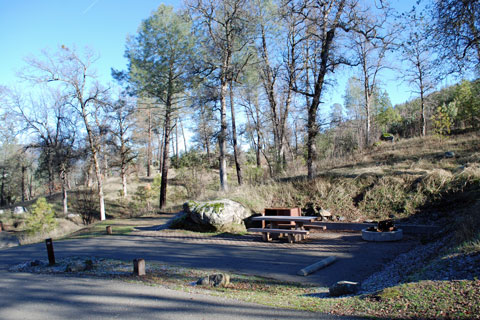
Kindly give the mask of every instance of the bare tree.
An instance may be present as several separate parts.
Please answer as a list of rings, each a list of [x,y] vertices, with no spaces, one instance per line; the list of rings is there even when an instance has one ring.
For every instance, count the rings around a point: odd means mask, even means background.
[[[219,161],[220,187],[222,191],[228,191],[227,176],[226,152],[227,130],[227,104],[228,88],[236,79],[240,70],[242,70],[248,59],[241,61],[235,60],[234,55],[239,52],[242,52],[251,41],[245,34],[248,27],[248,0],[215,0],[209,1],[197,0],[193,0],[188,3],[193,16],[197,19],[199,27],[206,31],[208,39],[204,44],[202,59],[207,68],[211,71],[210,75],[214,75],[220,84],[220,131],[218,135],[219,149]],[[236,163],[238,180],[241,182],[241,170],[237,158]],[[236,155],[239,155],[235,145],[234,151]],[[233,101],[232,96],[230,96],[231,103]],[[232,116],[235,112],[232,108]]]
[[[298,54],[297,52],[300,40],[298,36],[298,26],[303,21],[297,16],[291,13],[293,4],[287,4],[283,6],[279,3],[275,3],[268,1],[255,1],[257,30],[257,50],[259,58],[258,69],[262,86],[269,105],[269,117],[272,125],[275,171],[285,170],[286,160],[285,156],[287,143],[286,139],[287,123],[293,97],[293,89],[296,78],[296,62]]]
[[[109,117],[111,126],[110,126],[109,130],[111,134],[111,138],[109,139],[118,158],[116,165],[120,168],[120,175],[122,182],[122,197],[127,198],[127,171],[129,166],[138,155],[133,150],[132,142],[133,116],[135,110],[132,102],[128,101],[128,97],[120,96],[114,103],[109,106]]]
[[[96,58],[92,52],[87,50],[83,56],[80,56],[75,49],[71,49],[63,45],[59,50],[52,54],[46,51],[42,52],[43,56],[42,59],[30,58],[26,60],[29,67],[22,75],[25,78],[35,82],[53,85],[57,84],[63,95],[71,99],[67,102],[79,116],[83,123],[90,151],[92,156],[97,182],[97,190],[99,199],[100,215],[101,220],[106,220],[103,186],[103,179],[99,157],[100,149],[100,143],[99,138],[101,133],[105,131],[101,124],[102,108],[106,100],[106,95],[109,89],[102,88],[96,80],[96,76],[92,68]]]
[[[297,46],[305,45],[309,50],[303,50],[297,59],[296,65],[289,74],[296,80],[293,90],[306,97],[307,127],[307,160],[308,178],[312,179],[315,175],[315,162],[317,158],[316,139],[319,132],[319,127],[317,121],[317,113],[321,102],[326,76],[335,70],[338,65],[347,61],[338,51],[340,40],[339,33],[344,30],[348,32],[351,22],[351,13],[356,7],[356,1],[344,0],[333,0],[323,1],[303,0],[295,1],[287,1],[290,9],[290,14],[295,16],[298,21],[297,28],[298,32],[295,37]]]
[[[378,90],[379,81],[379,75],[381,71],[389,67],[386,61],[386,55],[394,46],[394,37],[393,28],[387,30],[388,8],[383,6],[379,9],[370,9],[358,10],[355,17],[355,24],[353,36],[353,41],[354,47],[360,68],[360,80],[363,87],[365,118],[365,145],[369,146],[371,142],[372,112],[372,106],[374,102],[375,94]]]
[[[407,32],[405,32],[406,38],[402,41],[401,48],[403,60],[407,65],[403,70],[403,79],[414,87],[414,92],[420,95],[421,115],[422,136],[426,136],[426,97],[429,92],[435,88],[434,73],[437,67],[434,63],[433,55],[427,35],[427,25],[423,16],[418,16],[415,11],[411,11],[406,17],[405,23]]]

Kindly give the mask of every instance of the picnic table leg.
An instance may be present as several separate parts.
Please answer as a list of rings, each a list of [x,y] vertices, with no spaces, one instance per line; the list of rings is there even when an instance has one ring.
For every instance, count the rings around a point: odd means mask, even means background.
[[[304,225],[303,227],[303,222],[297,222],[296,226],[296,230],[305,230]],[[298,237],[298,241],[301,241],[306,239],[306,234],[301,234],[297,235]]]
[[[288,234],[288,242],[291,243],[296,242],[296,238],[295,240],[296,235]]]
[[[263,240],[266,242],[270,242],[272,240],[269,233],[267,232],[263,232],[262,235]]]

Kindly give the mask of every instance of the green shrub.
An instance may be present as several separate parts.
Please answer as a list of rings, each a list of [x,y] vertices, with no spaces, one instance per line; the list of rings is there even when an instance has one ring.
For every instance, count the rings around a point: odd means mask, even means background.
[[[32,207],[31,212],[27,218],[25,222],[26,228],[27,233],[32,234],[43,232],[47,232],[51,231],[56,227],[57,223],[55,219],[55,213],[53,210],[51,205],[48,203],[44,197],[38,199]]]
[[[129,203],[129,207],[132,212],[129,214],[133,217],[141,215],[146,213],[150,213],[153,209],[152,203],[151,203],[156,193],[154,189],[149,184],[145,186],[138,186],[135,193],[132,197],[132,201]]]

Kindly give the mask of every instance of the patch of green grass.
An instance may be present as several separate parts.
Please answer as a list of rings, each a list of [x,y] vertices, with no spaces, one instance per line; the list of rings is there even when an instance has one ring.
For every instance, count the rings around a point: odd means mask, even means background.
[[[106,226],[112,226],[113,235],[126,235],[130,233],[134,230],[135,225],[130,224],[127,220],[109,220],[107,221],[102,221],[89,225],[82,229],[70,235],[63,239],[76,239],[89,238],[101,236],[106,236]]]
[[[423,281],[415,283],[404,284],[391,288],[386,288],[381,293],[344,299],[340,299],[338,303],[334,305],[334,312],[338,314],[349,315],[365,315],[382,318],[421,319],[480,319],[480,281],[476,280],[463,280],[459,281]]]

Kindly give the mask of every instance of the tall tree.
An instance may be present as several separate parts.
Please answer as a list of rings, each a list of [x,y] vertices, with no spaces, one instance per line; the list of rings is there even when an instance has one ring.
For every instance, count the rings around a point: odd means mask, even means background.
[[[234,55],[239,52],[242,52],[251,41],[245,34],[249,27],[248,20],[248,0],[213,0],[209,1],[197,0],[190,0],[188,5],[193,16],[195,17],[200,29],[205,31],[207,35],[202,48],[203,55],[202,59],[206,67],[210,72],[210,77],[214,77],[219,82],[220,86],[219,96],[220,100],[220,131],[218,135],[219,151],[219,164],[220,188],[223,192],[228,190],[227,175],[226,153],[227,131],[227,109],[228,87],[237,78],[239,70],[243,70],[242,66],[249,60],[247,59],[241,62],[235,60]],[[237,177],[240,169],[237,161]]]
[[[372,108],[374,96],[378,89],[378,82],[380,73],[383,69],[388,68],[386,57],[388,51],[392,49],[394,45],[394,33],[387,29],[388,8],[383,6],[379,9],[368,9],[358,10],[355,19],[355,24],[353,36],[353,41],[354,47],[360,68],[360,77],[363,87],[364,101],[363,106],[365,110],[365,145],[369,146],[371,142],[372,112]]]
[[[129,101],[128,97],[121,95],[116,101],[109,106],[109,117],[111,125],[109,129],[110,133],[110,142],[117,157],[115,165],[120,168],[120,175],[122,183],[122,197],[127,198],[127,171],[129,166],[137,156],[133,149],[132,142],[132,131],[134,127],[133,116],[135,111],[133,102]]]
[[[285,155],[287,142],[286,137],[286,126],[293,98],[293,89],[296,78],[296,63],[299,38],[298,31],[299,18],[292,14],[290,3],[284,7],[278,2],[268,1],[255,1],[257,31],[257,40],[256,44],[259,60],[257,67],[263,89],[268,102],[270,121],[272,125],[274,158],[275,162],[275,171],[280,171],[284,169],[286,164]]]
[[[189,74],[189,66],[192,60],[193,39],[191,35],[191,24],[187,15],[174,12],[172,7],[161,5],[150,17],[142,22],[136,37],[128,39],[125,55],[129,60],[128,73],[121,73],[113,71],[114,77],[126,79],[131,86],[132,91],[138,96],[145,95],[164,106],[164,133],[162,159],[160,196],[159,205],[160,209],[164,207],[166,203],[171,133],[174,126],[174,117],[179,100],[191,81]]]
[[[321,102],[326,76],[335,70],[338,65],[345,62],[345,57],[341,55],[338,49],[340,46],[339,33],[344,30],[348,30],[351,23],[351,13],[356,7],[357,1],[343,0],[331,0],[323,1],[303,0],[295,1],[287,1],[291,4],[290,13],[299,21],[297,27],[299,31],[295,38],[296,45],[300,47],[304,45],[310,50],[303,50],[297,59],[296,66],[290,74],[296,81],[293,90],[306,97],[307,129],[307,142],[306,140],[308,178],[313,179],[315,175],[315,164],[317,157],[317,152],[315,144],[319,129],[317,121],[317,113]]]
[[[92,156],[97,182],[97,191],[99,199],[100,215],[101,220],[106,220],[104,195],[103,190],[103,178],[101,170],[100,157],[100,136],[105,130],[100,119],[103,113],[102,108],[106,101],[108,89],[102,88],[96,79],[96,77],[93,67],[96,58],[93,52],[86,50],[83,56],[79,55],[75,49],[71,49],[65,46],[61,46],[55,53],[50,53],[46,51],[42,52],[43,56],[41,59],[37,58],[29,58],[26,60],[29,67],[26,71],[22,73],[23,77],[36,83],[47,84],[51,86],[57,85],[63,96],[69,97],[68,104],[72,109],[80,118],[83,124],[90,151]]]
[[[426,119],[426,98],[428,93],[435,88],[434,72],[437,67],[434,63],[433,59],[433,55],[427,35],[427,25],[423,16],[419,16],[414,10],[405,16],[405,24],[407,32],[404,33],[406,37],[401,44],[402,59],[406,63],[407,67],[403,69],[403,79],[413,86],[415,93],[420,95],[421,119],[421,131],[422,136],[426,136],[426,130],[427,126]]]

